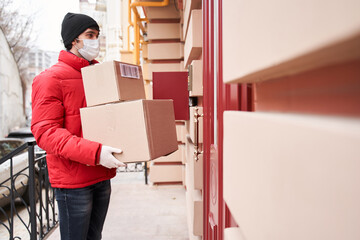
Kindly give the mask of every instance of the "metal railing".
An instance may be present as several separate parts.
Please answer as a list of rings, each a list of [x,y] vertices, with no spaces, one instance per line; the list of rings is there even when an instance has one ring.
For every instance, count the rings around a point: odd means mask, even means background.
[[[48,178],[48,173],[46,163],[46,154],[35,154],[36,141],[32,141],[24,144],[0,159],[0,165],[6,162],[10,164],[9,173],[9,178],[0,183],[1,196],[0,197],[3,201],[5,206],[0,206],[0,233],[1,239],[5,239],[5,233],[10,240],[17,239],[44,239],[58,223],[55,202],[55,197],[54,192],[50,185]],[[24,168],[15,171],[14,161],[20,154],[24,154],[24,151],[28,153],[28,165]]]
[[[147,162],[138,162],[136,163],[131,163],[125,164],[127,165],[123,167],[119,167],[117,170],[117,173],[128,172],[144,172],[145,182],[145,184],[148,184],[148,175]]]

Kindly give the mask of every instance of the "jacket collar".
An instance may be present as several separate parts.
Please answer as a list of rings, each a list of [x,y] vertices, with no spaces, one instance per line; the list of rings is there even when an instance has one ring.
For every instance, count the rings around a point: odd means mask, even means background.
[[[99,62],[95,60],[93,60],[90,62],[85,59],[81,58],[70,52],[64,50],[60,51],[60,52],[58,60],[65,63],[70,66],[79,71],[81,70],[81,68],[88,66],[91,64],[94,64]]]

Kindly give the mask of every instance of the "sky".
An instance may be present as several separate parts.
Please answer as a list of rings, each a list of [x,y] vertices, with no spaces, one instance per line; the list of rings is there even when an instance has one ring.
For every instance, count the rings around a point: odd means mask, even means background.
[[[36,38],[35,44],[39,49],[53,51],[57,52],[65,48],[64,47],[61,41],[61,24],[63,19],[67,12],[79,13],[79,0],[28,0],[26,1],[22,0],[18,0],[21,4],[20,10],[26,13],[35,13],[34,18],[33,38]],[[91,0],[88,2],[92,2],[96,0]]]

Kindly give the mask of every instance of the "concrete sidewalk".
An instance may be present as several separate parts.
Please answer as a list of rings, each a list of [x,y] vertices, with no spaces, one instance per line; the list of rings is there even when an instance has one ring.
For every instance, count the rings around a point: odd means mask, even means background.
[[[180,185],[165,185],[161,186],[151,185],[144,185],[144,172],[121,172],[112,181],[112,194],[109,209],[105,223],[103,233],[103,240],[168,240],[172,239],[177,240],[182,240],[189,239],[187,225],[185,191],[184,187]],[[46,239],[51,240],[60,240],[59,227]]]

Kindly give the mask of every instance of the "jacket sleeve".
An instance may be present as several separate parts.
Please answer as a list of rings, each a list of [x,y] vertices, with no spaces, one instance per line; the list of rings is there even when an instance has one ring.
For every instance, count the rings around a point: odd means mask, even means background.
[[[63,99],[61,86],[59,80],[51,77],[45,77],[41,75],[34,79],[32,90],[32,117],[31,128],[38,145],[48,153],[57,155],[70,160],[93,166],[98,163],[101,149],[101,144],[96,142],[90,141],[72,134],[68,130],[64,128],[64,117],[65,113],[63,103]]]

